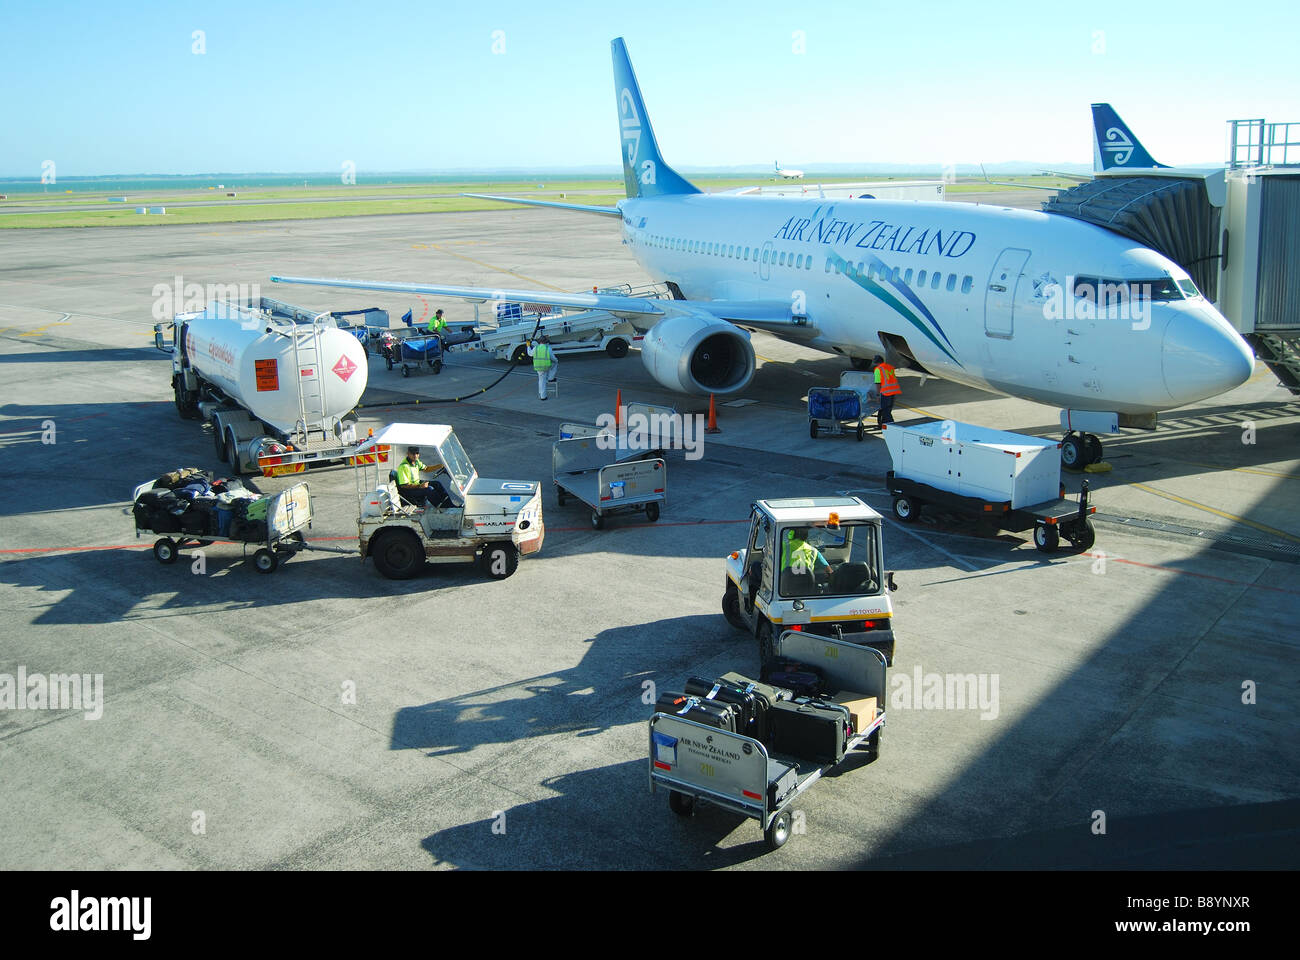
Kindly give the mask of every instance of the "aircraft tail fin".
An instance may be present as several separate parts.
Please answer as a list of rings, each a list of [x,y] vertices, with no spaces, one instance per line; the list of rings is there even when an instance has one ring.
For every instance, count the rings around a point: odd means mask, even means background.
[[[1154,160],[1137,138],[1108,103],[1093,103],[1092,107],[1094,134],[1094,172],[1100,172],[1115,169],[1144,169],[1168,166]]]
[[[639,87],[622,38],[616,38],[611,42],[616,96],[619,116],[623,166],[626,192],[630,199],[676,194],[700,193],[699,189],[678,174],[663,161],[647,114],[642,101]]]

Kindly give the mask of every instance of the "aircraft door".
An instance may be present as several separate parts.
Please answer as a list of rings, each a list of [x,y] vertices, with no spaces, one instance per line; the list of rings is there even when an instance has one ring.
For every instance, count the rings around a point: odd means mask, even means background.
[[[1001,252],[991,272],[986,290],[985,311],[986,336],[1012,340],[1014,333],[1014,307],[1018,285],[1021,279],[1023,269],[1030,255],[1030,251],[1017,248],[1007,248]]]
[[[769,240],[764,243],[761,252],[759,270],[760,279],[765,281],[770,278],[770,272],[771,260],[773,256],[773,241]]]

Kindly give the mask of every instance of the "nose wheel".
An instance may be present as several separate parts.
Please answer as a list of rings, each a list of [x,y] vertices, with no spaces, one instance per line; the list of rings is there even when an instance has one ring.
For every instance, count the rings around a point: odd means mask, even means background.
[[[1093,434],[1076,433],[1071,430],[1061,441],[1061,462],[1066,469],[1081,470],[1090,464],[1101,462],[1103,455],[1103,446],[1101,440]]]

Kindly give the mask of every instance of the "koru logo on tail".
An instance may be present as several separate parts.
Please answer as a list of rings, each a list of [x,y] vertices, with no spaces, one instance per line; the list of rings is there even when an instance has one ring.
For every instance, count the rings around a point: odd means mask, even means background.
[[[628,88],[622,88],[619,98],[621,118],[622,136],[625,143],[626,163],[629,168],[636,171],[641,137],[641,124],[634,100]],[[655,163],[651,159],[642,162],[638,176],[642,184],[655,184]]]
[[[1132,156],[1134,144],[1122,130],[1116,127],[1111,127],[1106,132],[1106,143],[1102,148],[1111,154],[1114,161],[1117,165],[1125,165]]]

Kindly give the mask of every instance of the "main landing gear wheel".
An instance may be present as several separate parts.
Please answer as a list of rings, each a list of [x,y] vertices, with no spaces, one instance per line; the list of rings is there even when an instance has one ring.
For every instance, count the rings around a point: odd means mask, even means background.
[[[1043,553],[1052,553],[1056,551],[1059,545],[1059,534],[1055,526],[1043,524],[1035,527],[1034,534],[1034,540],[1036,548]]]
[[[897,519],[905,523],[913,523],[918,519],[920,512],[920,504],[905,495],[899,495],[894,498],[892,506],[893,512]]]
[[[272,573],[278,565],[279,559],[275,553],[265,548],[260,548],[254,553],[253,558],[254,566],[259,573],[266,574]]]
[[[171,564],[176,562],[178,554],[177,546],[171,538],[164,537],[157,540],[153,546],[153,551],[156,558],[161,564]]]
[[[1103,455],[1103,446],[1101,440],[1093,434],[1078,434],[1071,432],[1061,441],[1061,464],[1068,469],[1081,470],[1091,464],[1100,462]]]
[[[1101,440],[1096,436],[1092,434],[1085,434],[1085,440],[1089,455],[1089,463],[1097,463],[1101,462],[1103,455],[1103,446]]]
[[[774,817],[764,833],[765,840],[772,851],[778,849],[786,843],[790,835],[790,815],[788,811],[782,811]]]

